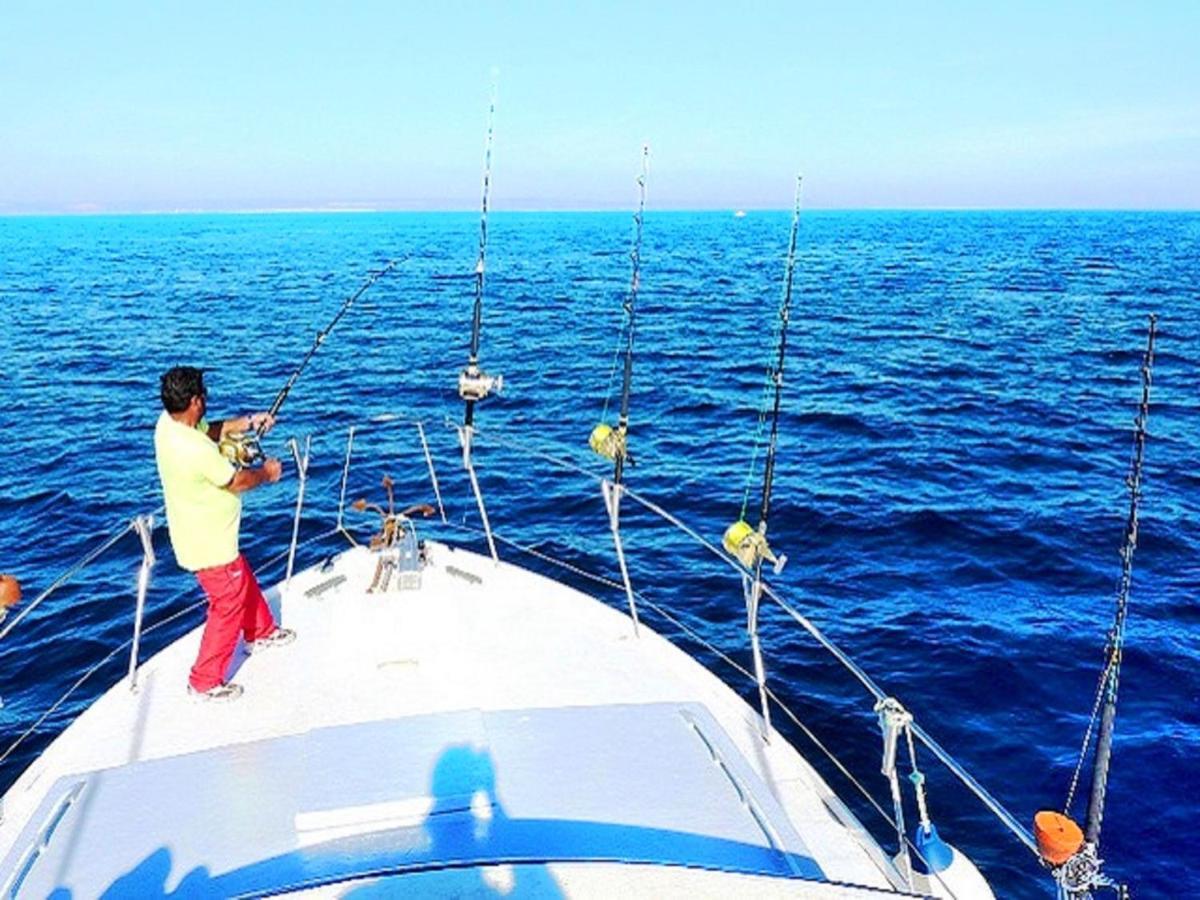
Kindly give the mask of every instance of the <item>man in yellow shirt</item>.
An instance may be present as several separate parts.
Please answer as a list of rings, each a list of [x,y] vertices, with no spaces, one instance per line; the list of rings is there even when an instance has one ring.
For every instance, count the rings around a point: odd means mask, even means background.
[[[263,483],[279,481],[283,470],[279,459],[267,458],[261,468],[236,468],[219,453],[218,442],[227,433],[263,426],[264,433],[274,422],[265,412],[213,423],[206,421],[207,394],[201,369],[179,365],[161,377],[161,397],[164,409],[155,428],[156,459],[164,494],[170,539],[179,565],[195,574],[210,602],[198,656],[189,676],[189,693],[205,700],[232,700],[242,695],[242,686],[225,682],[225,675],[240,634],[251,652],[292,643],[296,633],[277,626],[253,573],[237,546],[241,509],[240,494]]]

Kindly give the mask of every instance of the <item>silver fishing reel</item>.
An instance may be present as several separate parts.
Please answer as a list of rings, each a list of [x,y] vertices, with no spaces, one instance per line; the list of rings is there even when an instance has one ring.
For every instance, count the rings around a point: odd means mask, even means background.
[[[234,465],[240,468],[249,468],[261,463],[265,457],[258,434],[254,431],[246,432],[231,432],[222,437],[218,444],[219,451],[224,458]]]
[[[458,384],[458,391],[461,398],[466,401],[481,401],[490,395],[493,391],[500,393],[503,387],[503,375],[493,376],[486,374],[475,365],[470,365],[460,373]]]

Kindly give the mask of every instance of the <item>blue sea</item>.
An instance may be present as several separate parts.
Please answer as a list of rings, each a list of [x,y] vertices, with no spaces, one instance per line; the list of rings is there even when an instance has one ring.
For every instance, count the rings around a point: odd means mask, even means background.
[[[1110,873],[1143,897],[1200,896],[1200,877],[1189,863],[1200,831],[1200,215],[1192,213],[806,212],[801,221],[770,539],[790,560],[774,582],[1021,820],[1063,804],[1090,713],[1114,602],[1148,313],[1160,315],[1142,509],[1102,852]],[[341,303],[382,260],[404,260],[350,309],[293,389],[266,449],[288,461],[286,479],[247,498],[242,546],[272,582],[290,535],[297,480],[285,439],[311,435],[313,459],[303,519],[301,565],[329,553],[348,427],[388,416],[357,436],[347,495],[380,501],[382,474],[395,478],[399,502],[434,502],[415,420],[424,422],[450,524],[430,523],[426,534],[482,547],[478,514],[458,459],[453,425],[463,414],[453,386],[468,353],[478,216],[427,214],[203,215],[0,219],[0,569],[21,577],[27,602],[131,517],[160,506],[151,445],[160,372],[181,362],[207,368],[212,416],[264,409]],[[606,464],[587,450],[587,435],[602,416],[615,420],[619,377],[612,376],[630,270],[631,216],[623,213],[492,214],[480,362],[506,379],[503,393],[479,405],[476,462],[502,557],[561,577],[623,608],[623,593],[515,549],[514,542],[611,580],[617,570],[597,483],[549,456],[601,476]],[[629,485],[715,541],[744,507],[754,517],[763,461],[759,412],[778,314],[790,217],[787,212],[647,213],[632,395]],[[140,549],[131,533],[34,611],[0,646],[0,751],[42,716],[82,673],[130,638]],[[754,688],[713,650],[748,665],[742,592],[734,573],[644,508],[626,501],[622,525],[635,588],[701,638],[689,637],[648,605],[642,615],[753,700]],[[778,608],[766,605],[762,623],[769,684],[888,810],[872,698]],[[1030,855],[926,751],[931,813],[943,836],[975,858],[1001,897],[1052,897],[1052,884]],[[177,570],[161,529],[146,621],[173,620],[146,636],[143,658],[202,622],[196,585]],[[3,788],[90,702],[125,673],[128,651],[116,652],[0,766]],[[777,723],[885,844],[895,846],[888,826],[797,728],[777,713]],[[350,527],[369,531],[371,521],[348,513]]]

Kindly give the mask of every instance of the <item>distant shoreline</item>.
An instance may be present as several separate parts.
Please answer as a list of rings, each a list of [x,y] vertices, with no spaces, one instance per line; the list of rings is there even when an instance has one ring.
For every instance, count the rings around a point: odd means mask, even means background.
[[[145,217],[305,215],[447,215],[478,214],[478,208],[463,207],[447,208],[410,208],[283,207],[277,208],[231,209],[113,210],[66,210],[0,211],[0,219],[73,218],[122,218]],[[1000,214],[1198,214],[1200,209],[1190,208],[1010,207],[864,207],[834,208],[804,208],[804,214],[928,214],[951,213]],[[619,207],[597,208],[501,208],[491,208],[490,213],[498,215],[517,214],[572,215],[589,214],[628,214],[629,210]],[[654,214],[699,214],[728,215],[733,219],[737,212],[744,210],[746,219],[763,214],[789,214],[790,209],[742,207],[738,208],[695,208],[678,207],[655,209]]]

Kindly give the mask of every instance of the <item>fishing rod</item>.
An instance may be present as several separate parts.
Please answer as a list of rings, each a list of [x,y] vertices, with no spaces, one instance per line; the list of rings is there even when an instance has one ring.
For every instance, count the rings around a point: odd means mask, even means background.
[[[464,437],[464,452],[469,457],[470,439],[473,429],[475,404],[490,395],[493,390],[500,391],[504,382],[502,376],[491,376],[481,370],[478,364],[482,319],[482,309],[486,263],[494,120],[497,90],[494,82],[489,104],[482,185],[482,196],[478,253],[474,283],[474,301],[468,363],[459,376],[458,391],[465,404],[463,433]]]
[[[1128,897],[1128,888],[1103,875],[1099,846],[1111,760],[1118,692],[1134,555],[1137,545],[1142,481],[1158,316],[1152,314],[1149,318],[1147,341],[1140,370],[1142,388],[1138,412],[1134,422],[1134,447],[1126,483],[1129,490],[1129,506],[1120,553],[1122,565],[1117,587],[1116,608],[1105,649],[1105,663],[1100,676],[1092,713],[1062,813],[1050,810],[1039,811],[1035,817],[1035,834],[1043,861],[1050,866],[1064,896],[1076,900],[1091,898],[1093,889],[1111,889],[1120,897]],[[1083,763],[1098,718],[1099,723],[1093,760],[1091,785],[1084,829],[1080,828],[1069,816]]]
[[[382,268],[370,272],[365,282],[343,302],[340,308],[324,329],[318,332],[314,342],[301,362],[275,397],[267,413],[267,421],[273,420],[280,410],[291,390],[310,361],[332,330],[355,302],[382,277],[394,269],[401,260],[397,259],[388,262]],[[254,466],[265,457],[260,443],[266,426],[263,421],[257,426],[243,432],[230,432],[223,437],[219,443],[220,452],[231,462],[240,467]]]
[[[773,386],[774,394],[770,431],[764,472],[758,528],[751,527],[745,517],[749,499],[749,475],[741,517],[726,529],[722,542],[726,550],[748,570],[743,576],[743,591],[747,613],[747,632],[750,640],[755,678],[759,693],[762,718],[761,734],[765,743],[770,741],[771,721],[765,670],[758,631],[758,617],[763,591],[762,569],[764,561],[772,562],[776,574],[780,572],[786,562],[786,556],[773,554],[766,539],[777,448],[787,336],[792,298],[796,250],[800,212],[802,178],[798,175],[788,251],[783,296],[779,311],[779,333],[776,358],[768,373],[767,385]],[[760,408],[759,435],[766,412],[765,405]],[[752,457],[750,472],[752,476],[754,466]]]
[[[763,559],[771,562],[778,573],[786,562],[786,556],[776,557],[767,544],[766,535],[771,503],[777,448],[788,327],[792,299],[797,240],[801,206],[801,193],[802,177],[798,175],[787,259],[783,298],[779,311],[779,334],[775,363],[768,373],[768,383],[773,386],[774,395],[761,496],[758,527],[754,529],[746,520],[746,508],[748,504],[748,489],[741,516],[726,531],[722,540],[726,550],[749,570],[759,572]]]
[[[1118,584],[1116,611],[1108,639],[1103,683],[1104,701],[1099,730],[1085,835],[1087,842],[1098,845],[1103,815],[1110,760],[1129,596],[1131,586],[1133,557],[1137,544],[1142,480],[1156,331],[1156,315],[1149,318],[1147,344],[1141,368],[1142,392],[1138,415],[1135,421],[1134,451],[1127,483],[1131,494],[1121,553],[1122,569]]]
[[[625,337],[625,348],[621,400],[618,424],[615,430],[604,421],[595,427],[589,440],[589,444],[595,452],[614,462],[614,485],[621,485],[625,462],[633,463],[627,452],[627,436],[632,376],[636,301],[640,287],[640,268],[644,217],[649,159],[649,145],[643,145],[642,168],[637,181],[639,192],[638,210],[634,216],[635,236],[631,253],[632,271],[630,287],[623,301]]]

